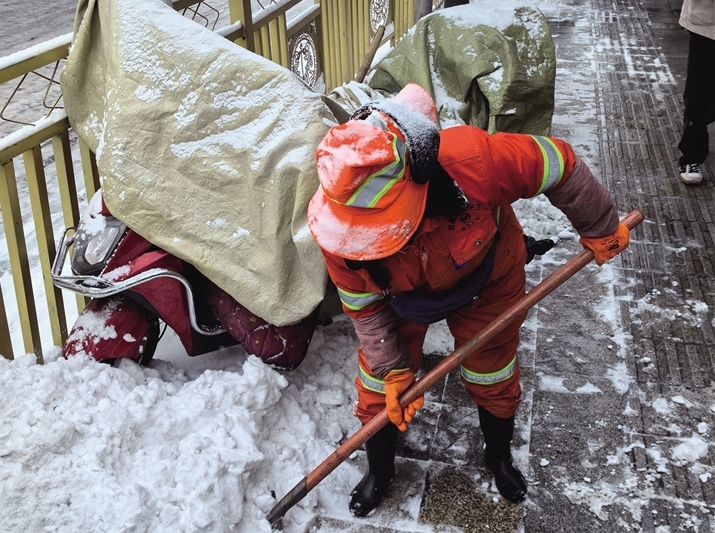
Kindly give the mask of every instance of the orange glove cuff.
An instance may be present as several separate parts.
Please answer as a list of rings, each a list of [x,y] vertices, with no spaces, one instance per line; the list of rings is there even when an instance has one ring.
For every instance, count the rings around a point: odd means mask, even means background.
[[[605,261],[614,257],[626,248],[629,243],[629,228],[620,222],[617,229],[613,234],[607,236],[594,238],[580,237],[579,241],[585,247],[591,250],[598,265],[602,265]]]
[[[390,421],[394,424],[402,431],[407,430],[407,423],[411,422],[417,410],[423,406],[424,400],[423,396],[412,402],[403,410],[399,402],[400,397],[415,381],[414,376],[410,369],[399,369],[390,371],[384,379],[386,410]]]

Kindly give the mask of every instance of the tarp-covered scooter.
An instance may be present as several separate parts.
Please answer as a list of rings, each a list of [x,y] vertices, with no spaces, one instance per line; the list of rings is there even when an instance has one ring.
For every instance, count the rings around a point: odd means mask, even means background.
[[[203,352],[191,336],[213,337],[217,320],[226,320],[204,288],[208,286],[244,311],[237,325],[256,319],[270,331],[302,323],[310,332],[328,284],[322,255],[306,227],[306,205],[318,186],[314,157],[315,148],[329,127],[343,120],[365,101],[395,93],[408,82],[418,82],[435,97],[442,127],[465,122],[493,131],[521,131],[545,136],[550,130],[555,72],[554,51],[545,17],[536,8],[504,2],[482,6],[469,5],[435,12],[425,18],[383,59],[367,85],[350,83],[325,96],[313,91],[288,70],[234,44],[174,12],[160,0],[90,0],[80,3],[74,40],[61,81],[67,115],[75,131],[95,153],[102,186],[102,202],[96,200],[83,218],[88,225],[62,245],[54,271],[56,284],[100,300],[111,297],[120,300],[125,311],[113,321],[115,338],[95,325],[85,329],[80,322],[90,316],[110,316],[118,307],[108,301],[92,301],[71,332],[66,354],[89,349],[99,359],[142,356],[155,342],[157,317],[187,333],[182,339],[189,354]],[[180,265],[177,276],[160,275],[137,257],[123,257],[133,263],[128,268],[114,255],[126,245],[127,234],[164,262]],[[71,255],[91,255],[106,262],[87,279],[78,280],[77,262],[72,277],[62,274],[62,259],[72,243]],[[119,232],[106,250],[94,243],[89,222],[101,219]],[[182,301],[182,323],[174,326],[157,310],[157,303]],[[139,288],[152,275],[167,288],[151,301]],[[108,337],[101,342],[80,340],[79,329]],[[216,345],[247,341],[224,333],[214,339]],[[125,321],[142,313],[144,325],[133,330]],[[284,341],[267,334],[257,342]],[[296,366],[295,357],[281,365],[286,368]],[[202,294],[190,305],[189,295]],[[306,349],[311,333],[300,346]]]
[[[255,315],[195,269],[192,265],[156,247],[113,216],[103,204],[100,190],[95,194],[74,233],[67,232],[60,242],[52,273],[54,283],[59,287],[77,292],[91,299],[76,321],[63,348],[63,357],[86,354],[100,361],[112,362],[122,358],[129,358],[145,366],[153,357],[161,334],[160,322],[171,328],[177,335],[189,356],[196,356],[240,343],[246,352],[281,370],[292,370],[304,360],[319,313],[319,307],[295,324],[276,326]],[[70,255],[71,275],[63,274],[61,269]]]

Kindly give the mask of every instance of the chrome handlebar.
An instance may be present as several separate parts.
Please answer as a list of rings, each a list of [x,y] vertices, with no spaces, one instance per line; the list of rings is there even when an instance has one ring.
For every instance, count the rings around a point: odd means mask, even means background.
[[[91,276],[77,275],[63,276],[61,272],[66,260],[69,248],[74,242],[76,233],[67,237],[68,232],[77,229],[73,227],[68,227],[61,238],[51,271],[52,281],[56,287],[78,293],[91,298],[104,298],[118,294],[155,279],[164,277],[173,279],[181,283],[185,289],[188,302],[189,319],[193,329],[202,335],[211,336],[220,335],[226,331],[221,328],[208,328],[197,323],[192,287],[187,279],[176,272],[166,269],[157,268],[146,271],[121,281],[116,281],[100,276]]]

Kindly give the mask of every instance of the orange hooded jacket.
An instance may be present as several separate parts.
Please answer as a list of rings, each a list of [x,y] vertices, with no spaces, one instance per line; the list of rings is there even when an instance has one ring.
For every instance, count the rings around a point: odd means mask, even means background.
[[[504,133],[490,134],[472,126],[457,126],[440,131],[439,162],[469,200],[470,208],[456,218],[438,216],[423,219],[416,233],[401,251],[380,261],[380,265],[389,277],[389,295],[429,296],[447,292],[479,266],[490,247],[498,228],[502,230],[514,216],[510,206],[515,201],[545,193],[549,200],[567,216],[582,237],[598,237],[613,233],[618,225],[617,209],[609,192],[597,181],[588,168],[574,153],[569,144],[559,139],[521,134]],[[395,331],[388,323],[394,320],[395,314],[384,316],[389,304],[388,294],[378,286],[365,269],[351,270],[342,258],[323,250],[329,275],[338,289],[345,313],[352,318],[369,366],[379,379],[391,369],[409,367],[409,358],[402,341],[386,339],[385,331]],[[499,242],[500,249],[524,243],[521,232],[502,231],[512,242]]]

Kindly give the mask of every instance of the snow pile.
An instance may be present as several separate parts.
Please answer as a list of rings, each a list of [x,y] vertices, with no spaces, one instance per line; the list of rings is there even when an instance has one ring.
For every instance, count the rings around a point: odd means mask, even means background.
[[[154,361],[151,368],[142,368],[126,360],[115,368],[79,356],[66,361],[60,357],[43,365],[34,365],[34,356],[24,356],[11,362],[0,358],[0,386],[4,399],[0,421],[0,483],[4,509],[0,523],[1,531],[223,531],[229,529],[249,533],[271,530],[265,516],[272,506],[309,471],[316,466],[357,423],[349,415],[354,385],[314,353],[303,375],[296,373],[291,381],[252,356],[247,358],[235,350],[233,355],[242,365],[227,370],[185,371],[165,361]],[[318,494],[310,494],[286,519],[286,531],[302,531],[313,517]],[[335,355],[334,350],[324,349],[325,355]],[[322,345],[318,331],[316,347]],[[349,343],[338,347],[354,349]]]

